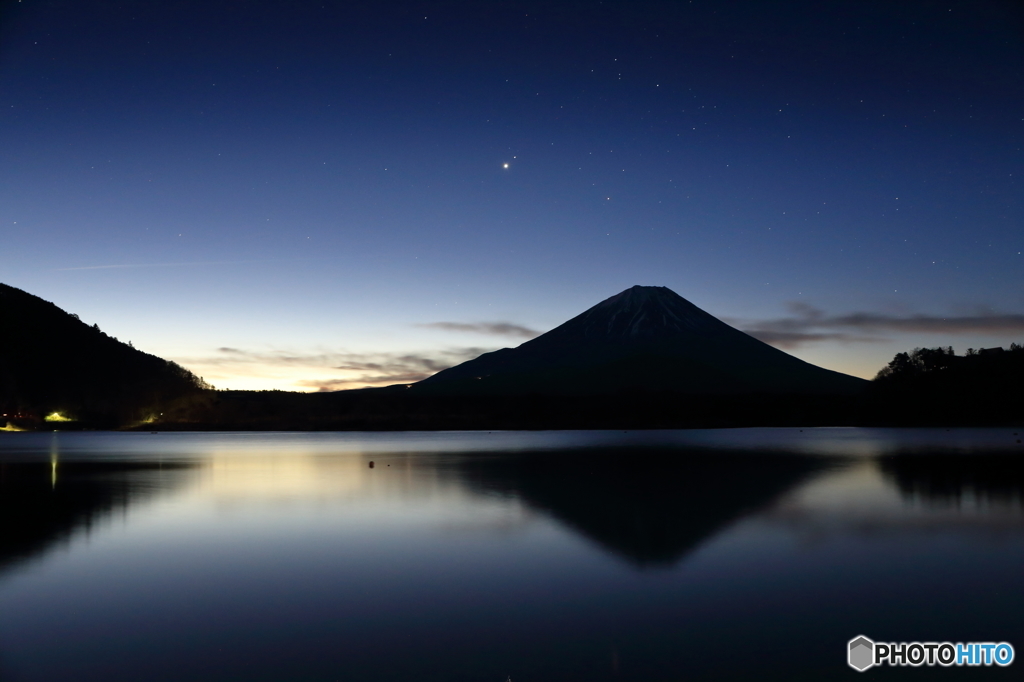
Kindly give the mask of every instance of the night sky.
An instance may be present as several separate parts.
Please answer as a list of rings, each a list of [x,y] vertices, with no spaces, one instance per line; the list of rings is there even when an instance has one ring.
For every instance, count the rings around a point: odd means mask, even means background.
[[[1010,0],[846,2],[330,2],[235,0],[9,0],[0,4],[0,281],[42,297],[142,350],[179,362],[220,388],[328,389],[410,382],[484,351],[518,344],[634,284],[667,286],[703,309],[797,356],[826,367],[869,378],[897,352],[919,346],[988,347],[1024,341],[1024,155],[1024,4]]]

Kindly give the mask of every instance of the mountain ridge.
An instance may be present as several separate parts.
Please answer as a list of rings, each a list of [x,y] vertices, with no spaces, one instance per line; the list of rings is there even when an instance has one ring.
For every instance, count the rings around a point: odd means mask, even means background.
[[[516,347],[495,351],[442,371],[409,387],[415,392],[458,394],[549,394],[580,395],[648,391],[719,395],[738,394],[852,394],[867,385],[867,381],[807,363],[735,329],[665,287],[635,286],[600,302],[552,330]]]

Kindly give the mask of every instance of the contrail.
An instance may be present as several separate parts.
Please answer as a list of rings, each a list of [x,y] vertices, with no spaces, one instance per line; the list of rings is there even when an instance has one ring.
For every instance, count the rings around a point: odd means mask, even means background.
[[[240,264],[258,264],[276,262],[283,262],[272,260],[254,260],[252,261],[220,261],[198,262],[162,263],[134,264],[120,264],[102,265],[59,268],[53,269],[56,271],[70,271],[112,269],[158,268],[163,267],[211,266],[231,265]]]

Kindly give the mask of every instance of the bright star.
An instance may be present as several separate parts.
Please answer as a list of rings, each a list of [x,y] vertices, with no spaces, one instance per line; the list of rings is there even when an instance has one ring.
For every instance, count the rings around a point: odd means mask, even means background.
[[[508,169],[509,168],[509,164],[508,163],[504,163],[503,166],[504,169]]]

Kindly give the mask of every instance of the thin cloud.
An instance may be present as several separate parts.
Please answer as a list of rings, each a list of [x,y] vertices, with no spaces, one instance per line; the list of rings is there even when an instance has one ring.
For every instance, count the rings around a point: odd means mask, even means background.
[[[882,342],[883,338],[859,336],[842,333],[819,333],[746,329],[746,333],[763,342],[779,348],[796,348],[809,343],[828,341],[855,342]]]
[[[280,350],[248,350],[231,347],[219,347],[214,355],[204,357],[175,359],[182,365],[196,369],[203,368],[223,373],[259,374],[261,368],[272,373],[286,367],[289,371],[299,370],[303,374],[313,374],[314,378],[295,380],[294,386],[324,391],[408,383],[419,381],[447,368],[478,356],[493,349],[474,347],[446,349],[431,353],[349,353],[343,352],[297,353]],[[346,376],[338,377],[336,372],[344,372]]]
[[[286,351],[254,351],[229,347],[218,347],[216,355],[181,360],[204,365],[223,366],[245,364],[254,364],[278,366],[297,366],[324,367],[339,362],[344,355],[333,353],[299,354]]]
[[[356,359],[351,359],[333,368],[338,370],[363,371],[392,372],[397,368],[417,368],[419,372],[425,372],[429,374],[435,373],[451,366],[451,360],[412,354],[407,354],[390,357],[383,361],[368,361]]]
[[[330,392],[334,391],[366,387],[363,385],[354,385],[350,380],[338,379],[332,380],[301,380],[295,383],[299,386],[307,388],[315,388],[319,392]]]
[[[400,374],[367,375],[354,380],[349,379],[303,380],[297,381],[295,385],[306,388],[315,388],[319,392],[326,392],[362,388],[389,386],[399,384],[411,384],[427,378],[433,373],[407,373]]]
[[[886,334],[903,333],[919,333],[953,335],[968,334],[1024,334],[1024,314],[1000,313],[984,308],[972,315],[935,315],[919,314],[897,315],[862,312],[834,316],[803,302],[791,302],[787,307],[795,314],[791,317],[738,324],[745,332],[767,343],[784,348],[793,348],[804,344],[825,341],[860,342],[878,342],[887,340]]]
[[[490,335],[503,336],[531,339],[538,336],[542,333],[522,325],[506,322],[491,322],[469,323],[440,321],[440,322],[426,323],[415,325],[419,327],[437,329],[447,331],[470,332]]]
[[[902,317],[865,313],[856,313],[851,315],[833,318],[829,320],[833,325],[875,331],[921,332],[955,334],[986,333],[1024,333],[1024,314],[998,314],[967,316],[943,316],[917,315]]]

